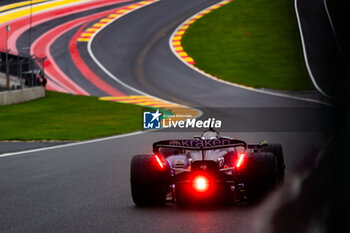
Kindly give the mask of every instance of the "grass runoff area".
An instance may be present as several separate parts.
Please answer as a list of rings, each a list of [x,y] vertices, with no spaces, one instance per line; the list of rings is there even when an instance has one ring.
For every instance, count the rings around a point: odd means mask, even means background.
[[[307,72],[304,62],[296,18],[294,8],[294,1],[288,0],[278,0],[274,1],[268,0],[237,0],[218,9],[196,21],[187,31],[184,35],[182,43],[185,50],[196,62],[197,67],[217,77],[228,81],[258,88],[265,88],[289,90],[309,90],[314,88]]]
[[[95,97],[83,96],[77,96],[55,92],[46,91],[46,98],[39,99],[31,102],[7,106],[0,106],[0,140],[82,140],[124,133],[140,130],[142,125],[142,107],[129,104],[125,104],[99,100]]]

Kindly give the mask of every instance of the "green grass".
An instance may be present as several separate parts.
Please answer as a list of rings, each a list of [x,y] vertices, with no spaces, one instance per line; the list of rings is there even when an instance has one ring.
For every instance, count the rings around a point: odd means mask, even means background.
[[[142,125],[142,108],[139,106],[98,100],[96,97],[76,96],[61,93],[46,91],[46,98],[39,99],[31,102],[21,104],[6,106],[0,106],[0,140],[81,140],[94,138],[118,134],[140,130]]]
[[[237,0],[224,6],[201,18],[190,27],[184,35],[182,43],[185,50],[196,62],[197,67],[219,78],[236,83],[261,88],[281,89],[290,90],[303,90],[314,89],[305,67],[294,9],[292,0]]]

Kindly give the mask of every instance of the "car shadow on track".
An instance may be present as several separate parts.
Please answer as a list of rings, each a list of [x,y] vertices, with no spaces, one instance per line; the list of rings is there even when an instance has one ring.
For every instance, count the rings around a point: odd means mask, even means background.
[[[193,205],[183,206],[178,205],[175,203],[166,203],[165,205],[161,206],[151,206],[153,207],[148,206],[142,207],[138,206],[134,206],[131,208],[135,211],[140,211],[144,212],[151,211],[170,211],[168,212],[175,211],[189,211],[187,212],[196,211],[214,211],[212,212],[218,211],[222,212],[223,211],[228,211],[237,210],[235,211],[244,210],[250,210],[257,207],[258,205],[249,204],[246,202],[239,202],[241,203],[237,203],[230,205],[211,204],[199,205]]]

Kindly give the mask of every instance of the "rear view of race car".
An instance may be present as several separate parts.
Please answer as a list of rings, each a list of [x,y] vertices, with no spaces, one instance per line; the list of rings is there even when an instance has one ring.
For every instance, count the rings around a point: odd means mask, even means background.
[[[206,131],[199,138],[180,140],[170,140],[160,141],[153,144],[153,154],[145,155],[137,155],[132,158],[131,165],[131,190],[134,203],[139,206],[161,205],[167,202],[175,202],[179,205],[185,205],[209,203],[231,204],[240,201],[256,202],[260,200],[269,192],[274,189],[283,181],[285,168],[281,144],[248,144],[241,140],[224,137],[213,131]]]

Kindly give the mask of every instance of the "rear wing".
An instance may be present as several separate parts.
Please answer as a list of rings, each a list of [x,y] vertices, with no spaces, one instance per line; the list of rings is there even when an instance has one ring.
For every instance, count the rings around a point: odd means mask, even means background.
[[[155,142],[153,145],[153,151],[154,153],[158,153],[160,147],[167,148],[174,148],[192,150],[210,150],[214,149],[227,148],[241,146],[245,148],[246,150],[247,146],[247,143],[241,140],[235,139],[223,138],[219,138],[221,139],[196,139],[174,140],[167,140]]]

